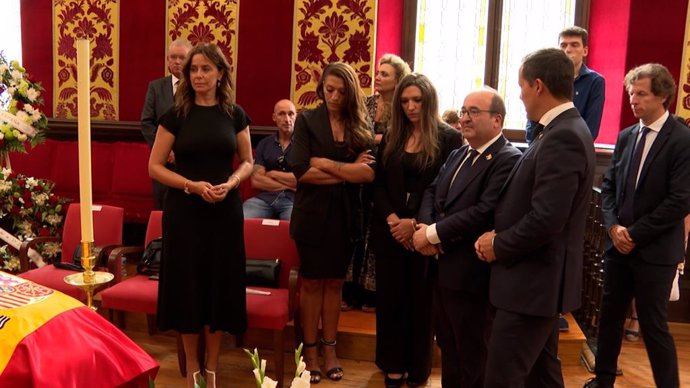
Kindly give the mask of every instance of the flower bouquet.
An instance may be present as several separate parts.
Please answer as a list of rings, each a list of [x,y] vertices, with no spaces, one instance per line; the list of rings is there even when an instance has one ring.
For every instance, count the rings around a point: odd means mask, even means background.
[[[65,214],[69,200],[52,193],[53,183],[42,179],[36,179],[19,174],[3,167],[0,171],[0,219],[5,218],[11,226],[14,235],[21,241],[39,236],[57,236],[61,234]],[[3,245],[0,239],[0,270],[15,272],[19,269],[19,259],[17,250],[9,245]],[[47,243],[38,247],[39,254],[46,258],[55,258],[60,252],[60,243]]]
[[[252,363],[257,388],[276,388],[278,383],[265,375],[266,363],[266,359],[260,359],[257,349],[255,348],[253,353],[246,349],[244,350],[250,358]],[[290,388],[310,388],[310,375],[309,371],[306,371],[306,365],[301,355],[303,344],[300,344],[298,348],[295,351],[295,358],[296,370],[295,375],[291,383]],[[277,378],[281,378],[283,376],[277,376]]]
[[[4,163],[9,167],[8,152],[26,152],[25,144],[29,142],[33,148],[45,140],[44,131],[48,125],[47,118],[37,107],[43,104],[43,100],[39,95],[43,89],[40,84],[31,81],[25,69],[15,60],[8,61],[0,51],[0,157],[4,158]]]

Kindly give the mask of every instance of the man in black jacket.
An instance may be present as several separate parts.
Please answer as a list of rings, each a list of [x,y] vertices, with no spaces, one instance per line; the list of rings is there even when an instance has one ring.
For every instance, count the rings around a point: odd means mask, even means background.
[[[667,309],[671,287],[678,263],[683,260],[685,231],[683,220],[690,210],[690,129],[673,118],[667,110],[675,93],[675,83],[667,68],[658,64],[646,64],[629,71],[624,80],[633,112],[639,123],[625,129],[619,134],[611,164],[602,184],[602,209],[608,237],[604,269],[604,294],[602,302],[595,371],[597,377],[584,385],[588,388],[613,387],[616,375],[617,358],[620,352],[624,321],[630,301],[634,297],[640,324],[657,388],[679,388],[678,362],[674,342],[667,325]]]

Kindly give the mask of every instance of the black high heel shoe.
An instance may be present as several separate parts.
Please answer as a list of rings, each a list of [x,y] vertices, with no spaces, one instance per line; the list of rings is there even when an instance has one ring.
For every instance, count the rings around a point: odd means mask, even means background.
[[[404,374],[397,378],[394,378],[390,377],[388,373],[386,373],[384,379],[384,384],[386,388],[399,388],[403,385],[405,380],[405,376]]]
[[[326,375],[330,380],[334,381],[338,381],[342,379],[344,374],[344,371],[342,367],[334,367],[326,371]],[[331,347],[335,347],[337,343],[337,340],[329,341],[322,338],[320,341],[322,345]]]
[[[322,376],[320,369],[314,370],[310,370],[306,369],[310,374],[310,384],[316,384],[320,383]],[[303,343],[303,349],[310,348],[314,348],[318,345],[318,341],[313,343]],[[317,350],[316,361],[318,365],[318,348]]]

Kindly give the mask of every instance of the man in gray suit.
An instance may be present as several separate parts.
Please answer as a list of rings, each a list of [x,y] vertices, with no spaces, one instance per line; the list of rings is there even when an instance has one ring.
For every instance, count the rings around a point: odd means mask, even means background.
[[[168,69],[171,75],[151,81],[149,84],[141,117],[141,130],[144,137],[151,148],[155,139],[160,118],[173,106],[174,100],[174,94],[176,90],[177,84],[182,76],[182,70],[186,57],[192,46],[187,40],[178,39],[170,44],[167,57]],[[158,210],[162,209],[165,187],[153,179],[154,209]],[[174,155],[171,151],[168,160],[169,163],[174,163]]]
[[[581,296],[583,237],[595,166],[595,156],[590,131],[572,102],[574,69],[571,60],[559,49],[543,49],[528,55],[523,61],[519,75],[521,97],[529,119],[538,122],[534,139],[506,180],[498,199],[494,214],[495,230],[482,235],[474,245],[480,260],[491,263],[490,302],[497,308],[489,343],[486,369],[485,388],[556,388],[564,386],[558,351],[558,314],[579,308]]]

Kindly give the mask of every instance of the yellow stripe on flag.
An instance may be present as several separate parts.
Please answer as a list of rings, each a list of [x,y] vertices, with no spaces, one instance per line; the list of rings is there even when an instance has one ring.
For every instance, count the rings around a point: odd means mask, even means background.
[[[36,297],[28,296],[31,300],[27,302],[23,294],[16,294],[11,291],[18,285],[33,285],[33,283],[0,271],[0,280],[10,281],[16,283],[9,285],[0,281],[0,302],[4,306],[15,304],[20,307],[0,307],[0,332],[0,376],[5,369],[17,346],[22,340],[36,331],[53,318],[66,311],[85,306],[80,302],[57,291],[51,290],[48,295]],[[50,290],[41,286],[36,286],[41,289]]]

